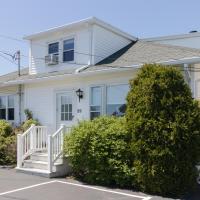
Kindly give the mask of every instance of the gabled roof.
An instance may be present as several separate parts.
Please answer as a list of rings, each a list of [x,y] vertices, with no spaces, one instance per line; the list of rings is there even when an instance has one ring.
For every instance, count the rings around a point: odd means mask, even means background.
[[[191,63],[195,63],[195,59],[198,59],[198,62],[200,62],[200,50],[192,48],[176,46],[161,44],[150,42],[139,41],[135,43],[134,42],[128,45],[122,49],[106,58],[94,66],[89,67],[87,70],[98,70],[107,68],[112,67],[119,67],[124,68],[122,67],[140,66],[146,63],[154,63],[173,64],[177,63],[181,64],[186,63],[189,59]]]
[[[26,36],[23,38],[29,40],[34,39],[41,36],[45,36],[47,34],[52,33],[56,33],[60,31],[69,30],[73,28],[76,28],[86,24],[94,24],[98,25],[115,33],[122,36],[134,41],[138,39],[137,38],[123,31],[116,27],[95,17],[92,17],[71,23],[61,26],[60,26],[53,28],[40,32],[29,35],[30,36]]]

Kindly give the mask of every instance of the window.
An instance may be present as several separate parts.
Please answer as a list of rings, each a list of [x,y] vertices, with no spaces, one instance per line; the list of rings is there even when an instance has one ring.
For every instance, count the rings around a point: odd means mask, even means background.
[[[93,119],[96,117],[97,117],[101,115],[102,105],[102,87],[100,86],[96,86],[98,87],[92,87],[91,90],[90,108],[90,118]]]
[[[5,119],[6,121],[6,96],[1,96],[0,99],[0,119]]]
[[[129,86],[126,84],[122,85],[118,85],[108,86],[107,89],[107,95],[106,103],[107,101],[106,110],[106,114],[108,115],[123,116],[126,110],[126,97],[128,93],[129,89]]]
[[[61,96],[61,121],[71,121],[73,117],[72,114],[72,99],[70,97],[66,96]]]
[[[64,40],[63,43],[63,62],[75,61],[74,60],[74,39],[70,39],[68,40]]]
[[[129,89],[129,85],[127,84],[120,84],[122,85],[118,85],[104,86],[106,87],[101,86],[91,87],[90,98],[90,119],[95,119],[93,118],[98,117],[102,114],[104,114],[118,116],[122,116],[125,114],[126,108],[126,97],[128,93]],[[104,91],[106,91],[106,95],[102,95],[104,94]]]
[[[8,96],[0,96],[0,119],[10,120],[14,120],[14,111],[15,113],[14,104],[14,96],[12,95]]]
[[[52,54],[57,55],[59,54],[59,42],[54,42],[56,43],[52,43],[48,45],[48,54]]]
[[[8,110],[7,108],[8,112],[8,120],[14,120],[14,96],[8,96]]]

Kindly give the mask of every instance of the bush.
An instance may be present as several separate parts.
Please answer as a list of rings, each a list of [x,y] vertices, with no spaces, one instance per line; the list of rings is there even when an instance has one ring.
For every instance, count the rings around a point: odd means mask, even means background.
[[[11,125],[6,121],[4,120],[0,120],[0,165],[10,165],[16,163],[16,137],[13,132]]]
[[[35,119],[28,119],[30,120],[26,120],[22,126],[22,128],[25,132],[28,128],[30,128],[32,124],[37,125],[35,126],[40,125],[39,121]]]
[[[87,121],[81,122],[78,126],[73,128],[71,134],[65,137],[64,148],[65,154],[69,156],[74,174],[78,177],[83,179],[83,180],[93,184],[113,185],[125,186],[129,186],[132,180],[132,171],[130,167],[132,163],[131,158],[129,154],[129,142],[130,138],[125,128],[124,123],[124,118],[106,117],[95,118],[93,121]]]
[[[27,120],[33,119],[33,115],[32,111],[28,110],[30,109],[25,109],[24,112]]]
[[[136,79],[130,81],[131,88],[127,98],[128,103],[126,117],[128,130],[132,135],[132,143],[131,148],[134,155],[134,160],[135,178],[137,186],[144,191],[164,195],[180,195],[191,189],[194,186],[197,173],[195,166],[197,164],[200,144],[200,109],[196,101],[192,99],[191,92],[180,71],[172,67],[151,64],[143,66]]]
[[[5,120],[0,120],[0,136],[6,137],[12,134],[12,128],[10,124]]]
[[[16,136],[14,135],[6,137],[0,136],[0,165],[12,165],[16,163],[16,155],[17,157],[16,148],[17,150],[16,145]]]

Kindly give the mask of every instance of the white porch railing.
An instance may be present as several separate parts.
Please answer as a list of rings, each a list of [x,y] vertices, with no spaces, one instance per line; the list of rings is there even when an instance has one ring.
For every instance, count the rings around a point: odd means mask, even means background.
[[[47,151],[48,155],[48,171],[52,173],[53,166],[58,159],[62,158],[63,152],[63,146],[64,134],[69,132],[71,129],[71,127],[66,127],[63,125],[52,135],[48,135],[47,132],[47,127],[45,126],[38,126],[32,125],[29,129],[22,134],[18,134],[17,139],[17,167],[20,168],[24,165],[23,164],[24,160],[28,158],[29,156],[35,152],[44,151],[48,150]]]
[[[23,161],[34,152],[39,151],[46,150],[47,148],[47,127],[45,126],[38,126],[32,125],[29,129],[22,134],[18,134],[17,139],[17,165],[18,167],[22,167]]]
[[[52,172],[52,168],[56,161],[62,156],[63,152],[63,148],[64,134],[69,132],[71,129],[71,127],[65,127],[64,125],[60,125],[62,126],[52,135],[49,135],[48,138],[48,169],[51,173]]]

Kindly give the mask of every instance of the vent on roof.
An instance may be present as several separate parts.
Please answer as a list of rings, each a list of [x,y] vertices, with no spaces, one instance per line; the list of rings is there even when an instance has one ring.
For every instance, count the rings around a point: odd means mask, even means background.
[[[193,30],[188,33],[194,33],[199,32],[197,30]]]

